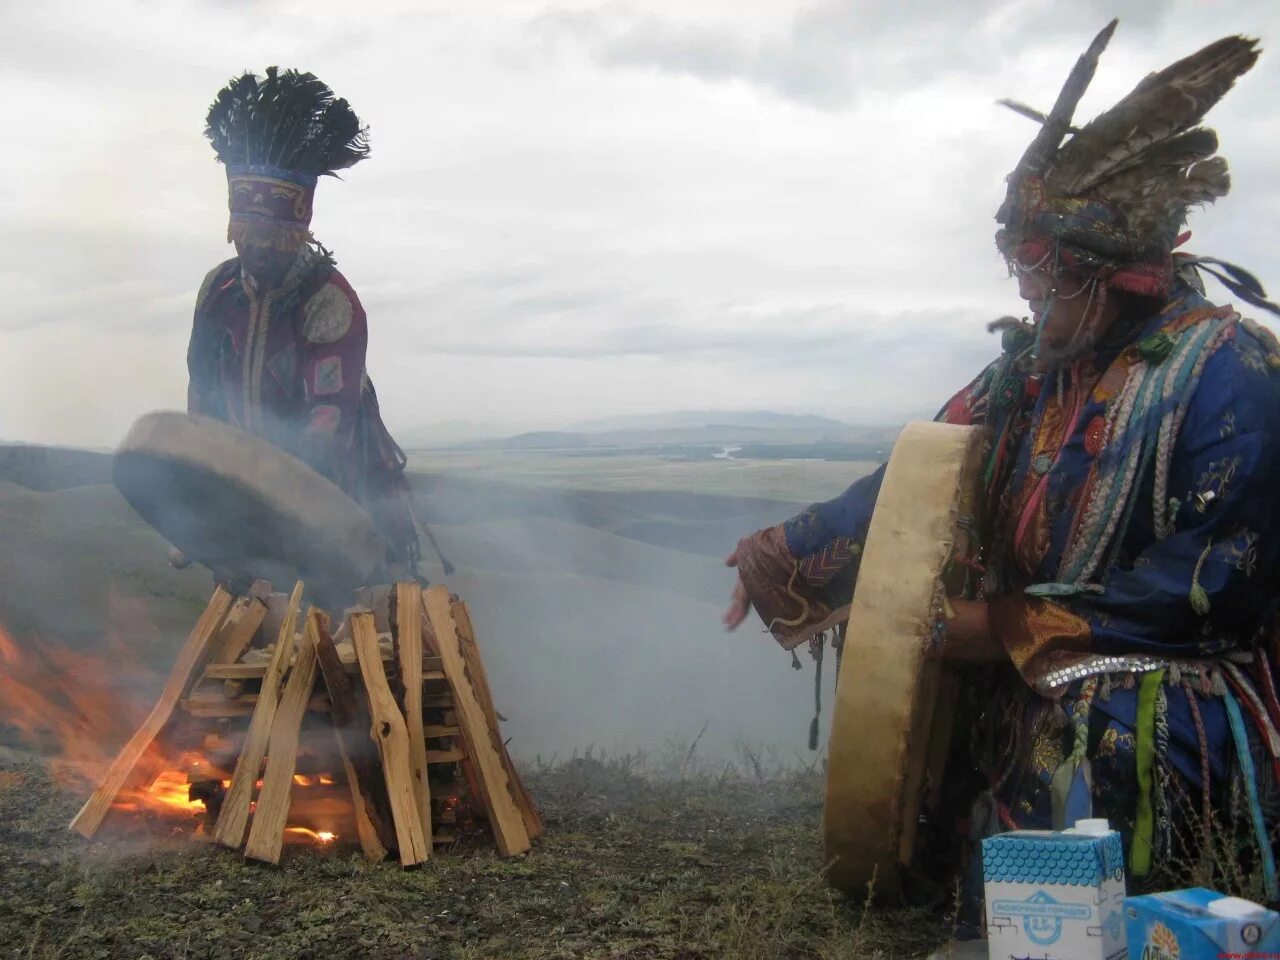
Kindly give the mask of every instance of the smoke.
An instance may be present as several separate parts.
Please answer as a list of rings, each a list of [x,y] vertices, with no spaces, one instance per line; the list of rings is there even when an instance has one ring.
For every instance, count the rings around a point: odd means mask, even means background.
[[[742,749],[784,763],[811,762],[806,736],[814,707],[814,664],[805,654],[798,672],[755,617],[731,635],[719,622],[735,577],[722,562],[740,537],[791,515],[804,504],[775,498],[646,489],[643,476],[626,490],[549,489],[503,472],[501,454],[479,474],[433,473],[430,453],[412,457],[410,471],[419,515],[433,530],[457,571],[446,579],[433,552],[424,546],[423,575],[443,583],[469,604],[510,747],[518,759],[566,759],[589,749],[669,755],[697,743],[697,758],[708,762],[742,758]],[[179,572],[168,565],[165,540],[139,519],[105,479],[104,454],[51,455],[42,448],[0,448],[0,521],[7,541],[0,555],[0,619],[17,643],[59,643],[81,652],[137,657],[145,678],[129,692],[147,707],[212,589],[208,572],[195,566]],[[863,468],[850,463],[847,479],[820,469],[812,499],[832,497]],[[833,672],[830,659],[823,689],[823,742],[830,720]],[[128,627],[119,628],[121,603],[135,614]]]
[[[589,749],[670,754],[696,744],[700,760],[740,759],[743,748],[784,763],[809,762],[808,728],[814,709],[814,665],[806,654],[797,672],[754,614],[736,633],[726,633],[720,621],[735,578],[723,561],[741,537],[793,515],[803,504],[751,496],[726,496],[688,491],[557,489],[533,486],[490,466],[484,477],[430,474],[429,453],[410,463],[420,516],[432,527],[457,572],[444,581],[469,604],[500,709],[510,719],[503,729],[517,757],[565,758]],[[828,670],[823,682],[823,740],[829,724],[834,670]],[[443,574],[429,551],[423,569],[433,581]],[[815,499],[835,495],[839,488],[814,491]],[[850,464],[850,483],[860,470]]]

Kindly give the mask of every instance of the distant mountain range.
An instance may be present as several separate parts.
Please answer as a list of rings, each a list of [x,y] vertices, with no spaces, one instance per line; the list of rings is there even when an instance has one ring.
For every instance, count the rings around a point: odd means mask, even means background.
[[[654,450],[672,447],[715,448],[764,444],[772,448],[782,445],[836,445],[854,458],[873,455],[891,445],[901,426],[857,425],[821,416],[788,414],[766,411],[679,411],[649,415],[623,416],[584,421],[559,430],[537,430],[498,435],[488,431],[467,437],[462,435],[457,422],[402,431],[400,445],[413,449],[455,447],[536,451]]]

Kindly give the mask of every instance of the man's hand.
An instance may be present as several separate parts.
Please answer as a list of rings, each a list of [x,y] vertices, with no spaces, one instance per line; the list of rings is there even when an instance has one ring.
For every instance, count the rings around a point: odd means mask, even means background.
[[[170,547],[168,554],[168,562],[173,568],[181,570],[186,568],[190,562],[178,548],[174,547]]]
[[[992,631],[989,605],[984,601],[952,599],[948,602],[954,613],[945,620],[946,638],[937,656],[944,660],[971,662],[999,662],[1007,659],[1007,653]]]
[[[744,622],[750,611],[750,601],[744,584],[740,576],[736,580],[730,604],[722,617],[727,630],[732,631]],[[736,548],[726,559],[726,566],[736,568],[738,560]]]

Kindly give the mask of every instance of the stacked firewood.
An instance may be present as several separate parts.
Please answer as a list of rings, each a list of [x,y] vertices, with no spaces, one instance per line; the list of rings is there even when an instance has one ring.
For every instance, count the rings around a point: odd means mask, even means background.
[[[313,607],[303,613],[301,582],[288,596],[259,581],[246,597],[234,598],[218,587],[184,646],[155,708],[117,757],[70,827],[87,838],[96,835],[123,791],[143,789],[174,756],[181,756],[190,797],[204,802],[205,835],[256,860],[277,864],[287,838],[300,835],[326,842],[352,829],[366,857],[381,861],[393,850],[405,866],[429,860],[434,846],[454,842],[463,828],[486,829],[502,856],[523,853],[544,827],[507,751],[467,607],[444,588],[407,583],[362,589],[336,629],[328,613]]]

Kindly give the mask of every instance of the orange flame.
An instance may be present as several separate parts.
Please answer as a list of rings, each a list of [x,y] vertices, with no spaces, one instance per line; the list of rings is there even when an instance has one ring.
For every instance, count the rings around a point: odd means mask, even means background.
[[[123,643],[108,643],[108,649],[98,655],[79,653],[66,647],[32,640],[20,644],[0,625],[0,739],[18,740],[22,745],[52,757],[50,767],[58,781],[82,786],[94,782],[110,758],[104,745],[124,742],[144,715],[135,693],[141,688],[155,688],[158,678],[138,665]]]
[[[144,603],[110,597],[113,628],[92,653],[65,645],[15,637],[0,624],[0,743],[17,744],[43,756],[56,781],[68,789],[83,793],[96,788],[119,747],[138,729],[162,683],[162,678],[141,665],[132,644],[120,638],[152,635],[156,629],[145,622]],[[229,789],[230,780],[213,778],[229,775],[200,751],[178,751],[158,737],[140,760],[130,781],[118,794],[112,809],[120,812],[162,817],[186,828],[199,829],[198,819],[207,814],[205,801],[191,798],[193,786],[211,781]],[[294,803],[293,818],[311,826],[291,825],[286,832],[292,840],[324,845],[337,841],[336,829],[347,831],[345,800],[333,795],[334,776],[297,774],[292,778],[298,787],[311,788],[308,804]],[[225,753],[233,744],[216,734],[204,737],[204,749]],[[0,775],[0,788],[14,787],[22,783],[22,774]]]
[[[292,826],[286,828],[285,833],[288,836],[310,840],[322,844],[327,844],[332,842],[336,839],[336,835],[329,831],[314,831],[308,828],[300,826]]]
[[[114,750],[131,736],[145,716],[148,702],[161,685],[161,678],[141,665],[134,650],[119,637],[144,635],[148,625],[140,621],[141,608],[114,595],[109,598],[113,629],[95,652],[77,651],[66,645],[24,639],[21,643],[0,624],[0,742],[15,742],[45,757],[49,771],[60,785],[79,792],[95,789],[114,756]],[[138,763],[133,781],[117,794],[114,809],[188,818],[206,811],[202,801],[190,799],[187,771],[198,771],[205,758],[197,754],[170,756],[164,743],[154,742]]]

